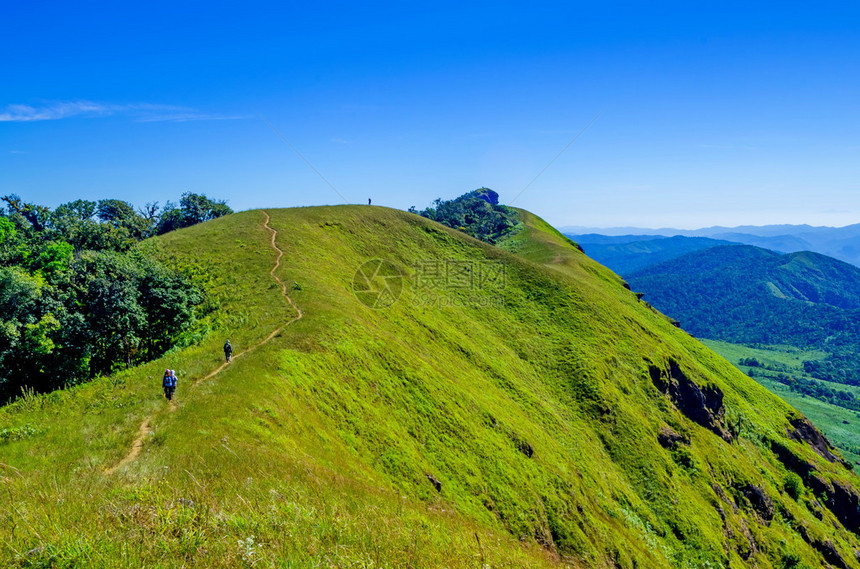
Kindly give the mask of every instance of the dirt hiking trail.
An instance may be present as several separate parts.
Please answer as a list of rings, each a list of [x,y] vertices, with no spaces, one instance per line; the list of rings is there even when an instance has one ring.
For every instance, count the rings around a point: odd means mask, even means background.
[[[268,274],[280,285],[281,293],[296,312],[296,316],[274,330],[262,340],[240,352],[233,354],[232,361],[246,354],[251,352],[270,341],[288,326],[303,318],[304,314],[302,310],[287,293],[287,287],[283,280],[277,276],[276,272],[280,266],[284,252],[278,246],[276,242],[278,232],[269,225],[270,217],[267,211],[261,210],[265,216],[264,227],[271,232],[270,244],[277,253],[276,261]],[[141,424],[128,452],[117,464],[104,470],[105,474],[109,475],[137,458],[144,447],[145,441],[151,430],[152,421],[159,412],[147,417]],[[195,386],[217,375],[233,362],[225,362],[203,377],[190,381],[190,386]],[[172,412],[179,408],[175,402],[170,400],[167,412]]]

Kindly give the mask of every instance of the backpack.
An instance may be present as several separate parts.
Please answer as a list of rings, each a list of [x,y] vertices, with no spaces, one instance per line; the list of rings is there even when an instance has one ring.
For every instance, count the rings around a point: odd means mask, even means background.
[[[163,379],[163,387],[175,387],[176,385],[176,380],[173,376],[169,375],[165,375]]]

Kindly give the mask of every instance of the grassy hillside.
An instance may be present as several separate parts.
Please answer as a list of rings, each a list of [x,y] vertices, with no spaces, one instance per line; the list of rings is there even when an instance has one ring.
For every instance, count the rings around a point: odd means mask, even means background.
[[[150,253],[191,273],[219,305],[201,342],[150,364],[72,390],[23,399],[0,410],[0,455],[4,521],[0,528],[0,561],[6,566],[35,567],[645,567],[775,567],[858,566],[857,479],[794,410],[637,299],[615,274],[586,257],[568,240],[534,215],[522,211],[523,228],[495,248],[413,214],[381,208],[342,206],[269,211],[275,240],[261,211],[244,212],[169,234],[145,244]],[[164,367],[176,368],[180,381],[174,406],[160,398],[159,379]],[[222,367],[221,345],[228,336],[237,352],[233,363]]]

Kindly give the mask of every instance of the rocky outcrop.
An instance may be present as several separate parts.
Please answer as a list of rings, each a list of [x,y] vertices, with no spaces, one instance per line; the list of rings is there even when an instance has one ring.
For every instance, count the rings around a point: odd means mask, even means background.
[[[659,391],[669,397],[681,413],[700,425],[710,430],[725,440],[730,442],[733,438],[724,423],[723,392],[714,386],[701,387],[689,378],[674,359],[670,358],[666,370],[650,363],[648,370],[652,382]]]
[[[833,447],[827,438],[805,417],[796,417],[790,421],[792,428],[788,433],[791,438],[797,441],[808,443],[815,452],[830,462],[841,462],[840,458],[833,454]]]
[[[860,493],[854,487],[839,481],[830,481],[818,475],[811,475],[808,481],[808,485],[813,491],[824,499],[824,504],[845,527],[856,534],[860,534]]]
[[[509,432],[508,436],[514,445],[517,450],[528,458],[532,458],[534,454],[534,449],[531,444],[521,438],[514,432]]]
[[[688,438],[683,436],[667,426],[663,426],[660,430],[657,436],[658,443],[664,448],[670,449],[675,447],[679,444],[683,444],[688,445],[690,442]]]
[[[825,504],[843,524],[847,528],[855,533],[860,533],[860,493],[852,486],[836,481],[833,485],[834,490],[832,495],[829,496]]]
[[[822,499],[823,503],[844,526],[856,534],[860,535],[860,491],[849,484],[839,481],[830,481],[821,474],[814,464],[800,457],[783,444],[772,440],[770,447],[782,463],[790,470],[798,474],[809,488]],[[841,460],[828,450],[829,443],[804,417],[790,421],[801,441],[808,443],[824,458],[828,458],[825,454],[830,454],[834,462]],[[817,518],[821,514],[813,511]],[[828,451],[822,454],[821,449]]]
[[[815,466],[796,454],[785,445],[778,441],[772,440],[770,445],[771,449],[780,461],[785,467],[799,475],[802,479],[807,480],[811,473],[815,471]]]
[[[517,449],[528,458],[532,458],[534,454],[534,450],[532,446],[527,442],[521,440],[517,442]]]
[[[830,540],[824,540],[822,541],[812,541],[811,544],[822,556],[825,560],[834,567],[842,569],[849,569],[849,567],[842,556]]]
[[[746,543],[742,545],[740,543],[737,549],[739,555],[742,559],[747,560],[752,556],[758,553],[759,550],[758,545],[753,534],[750,530],[745,519],[741,518],[739,523],[742,535],[745,539]]]
[[[718,484],[712,483],[711,487],[719,498],[725,503],[732,508],[732,512],[736,514],[738,510],[737,504],[731,499],[722,487]]]
[[[830,564],[829,567],[836,567],[847,569],[849,568],[842,556],[834,545],[830,540],[826,540],[817,539],[811,536],[806,525],[802,524],[796,524],[792,518],[790,521],[804,541],[810,545],[823,556],[826,562]]]
[[[755,512],[766,522],[770,522],[774,516],[774,508],[772,499],[768,496],[760,486],[749,484],[741,489],[744,496],[750,504]]]
[[[424,474],[426,477],[430,482],[436,490],[437,492],[441,492],[442,486],[441,481],[439,481],[436,477],[429,473]]]

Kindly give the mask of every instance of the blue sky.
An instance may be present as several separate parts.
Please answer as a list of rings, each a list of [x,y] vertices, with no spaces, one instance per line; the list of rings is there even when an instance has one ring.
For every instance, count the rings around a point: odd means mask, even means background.
[[[738,3],[663,4],[637,3],[520,3],[325,5],[286,2],[180,3],[6,3],[0,28],[0,192],[53,206],[72,199],[117,197],[138,204],[175,199],[186,190],[226,199],[234,209],[367,202],[401,208],[426,206],[436,197],[450,198],[480,186],[493,188],[509,203],[598,114],[598,118],[515,202],[557,225],[671,227],[783,223],[842,225],[860,222],[860,8],[854,3],[785,3],[758,8]],[[330,188],[267,125],[268,120],[337,190]]]

